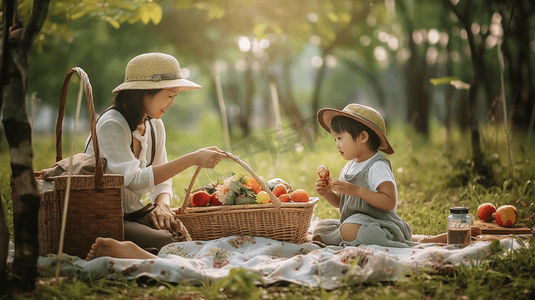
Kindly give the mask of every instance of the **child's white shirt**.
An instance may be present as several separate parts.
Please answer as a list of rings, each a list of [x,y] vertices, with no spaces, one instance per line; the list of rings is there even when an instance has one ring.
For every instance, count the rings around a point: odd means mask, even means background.
[[[396,211],[398,204],[398,193],[396,184],[394,176],[389,166],[386,162],[382,161],[377,161],[370,167],[367,179],[371,191],[376,192],[379,185],[384,182],[389,181],[393,183],[395,190],[395,207],[391,211]],[[379,154],[377,153],[368,160],[362,162],[358,162],[354,159],[345,165],[341,172],[340,180],[344,180],[344,174],[352,176],[357,174],[364,169],[369,160]]]

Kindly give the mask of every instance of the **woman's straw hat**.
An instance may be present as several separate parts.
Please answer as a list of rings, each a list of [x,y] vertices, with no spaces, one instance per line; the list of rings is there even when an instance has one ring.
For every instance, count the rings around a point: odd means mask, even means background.
[[[342,111],[330,108],[320,109],[317,114],[318,121],[323,128],[329,132],[331,132],[330,125],[333,118],[337,116],[344,116],[355,120],[367,126],[377,134],[380,140],[380,145],[378,149],[388,154],[394,153],[393,149],[386,138],[386,126],[383,118],[379,112],[370,107],[358,104],[348,104]]]
[[[140,90],[153,89],[174,88],[178,87],[180,91],[195,89],[200,89],[201,86],[187,79],[183,78],[178,61],[173,56],[162,53],[146,53],[135,57],[131,60],[126,67],[124,83],[116,87],[112,92],[115,94],[122,90]]]

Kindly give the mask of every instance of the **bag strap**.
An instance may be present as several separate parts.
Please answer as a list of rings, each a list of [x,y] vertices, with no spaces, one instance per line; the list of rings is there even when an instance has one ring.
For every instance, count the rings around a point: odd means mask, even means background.
[[[152,143],[151,159],[149,164],[147,164],[147,167],[151,165],[153,163],[155,155],[155,144],[156,144],[154,128],[153,124],[149,121],[151,133]],[[113,109],[117,110],[120,114],[120,112],[116,107],[112,106],[110,106],[104,111],[100,114],[96,121],[97,124],[100,119],[100,117],[110,110]],[[84,153],[88,150],[87,149],[92,137],[92,135],[90,135],[89,139],[85,146]],[[131,140],[131,144],[130,146],[132,153],[134,153],[133,142],[134,138],[132,134]]]
[[[96,163],[94,171],[94,180],[95,188],[103,188],[103,169],[100,154],[97,134],[96,133],[95,113],[93,101],[92,88],[87,75],[80,67],[73,67],[66,75],[62,87],[60,95],[60,101],[58,111],[58,116],[56,126],[56,162],[62,161],[62,125],[65,111],[66,99],[69,82],[73,74],[77,73],[82,81],[88,105],[91,135],[94,136],[93,145],[95,152]]]

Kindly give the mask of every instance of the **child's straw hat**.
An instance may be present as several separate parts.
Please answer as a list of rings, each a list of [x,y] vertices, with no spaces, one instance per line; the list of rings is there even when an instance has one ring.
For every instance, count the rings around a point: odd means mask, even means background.
[[[178,61],[173,56],[162,53],[146,53],[135,57],[131,60],[126,67],[124,83],[116,87],[112,92],[115,94],[122,90],[141,90],[152,89],[177,88],[181,91],[201,88],[201,86],[187,79],[183,78]]]
[[[332,119],[336,116],[344,116],[355,120],[367,126],[377,134],[380,140],[380,145],[378,149],[388,154],[394,153],[393,149],[386,138],[386,126],[383,118],[379,112],[370,107],[358,104],[348,104],[342,111],[330,108],[324,108],[319,110],[317,114],[318,121],[323,128],[329,132],[331,132],[330,125]]]

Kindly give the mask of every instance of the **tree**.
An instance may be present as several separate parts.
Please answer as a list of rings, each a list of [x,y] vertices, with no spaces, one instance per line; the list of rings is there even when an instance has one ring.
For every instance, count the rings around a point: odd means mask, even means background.
[[[514,127],[519,129],[528,131],[529,137],[533,132],[533,125],[535,121],[535,73],[532,54],[530,54],[530,43],[532,43],[534,26],[533,19],[535,12],[535,6],[533,1],[525,0],[518,0],[511,4],[507,1],[499,0],[501,1],[494,1],[500,9],[502,28],[507,29],[506,36],[507,42],[504,41],[503,47],[503,51],[506,61],[506,66],[509,84],[507,93],[512,104],[513,114],[512,119]]]
[[[463,26],[466,31],[470,49],[473,75],[470,84],[468,99],[468,112],[471,134],[471,140],[472,152],[475,170],[480,175],[484,176],[486,185],[493,184],[493,175],[491,170],[484,157],[484,154],[481,147],[480,134],[478,125],[477,110],[477,100],[476,95],[479,83],[479,80],[481,65],[480,49],[477,48],[473,33],[471,27],[471,13],[470,8],[471,0],[466,0],[464,8],[462,12],[449,0],[445,0],[452,10],[463,25]]]
[[[313,32],[321,38],[322,42],[319,47],[320,48],[323,61],[325,62],[327,56],[331,54],[335,49],[347,40],[350,36],[352,27],[367,16],[370,11],[371,3],[366,1],[362,2],[354,1],[349,4],[345,2],[333,4],[332,6],[325,3],[321,3],[332,9],[324,9],[320,14],[325,16],[317,21],[317,25],[313,26],[314,30]],[[326,68],[326,64],[324,62],[319,68],[316,77],[314,92],[312,98],[312,111],[316,113],[319,109],[319,104],[320,94]],[[317,133],[318,127],[316,123],[315,132]]]
[[[10,148],[10,153],[13,184],[21,198],[13,199],[15,238],[15,259],[13,265],[13,270],[15,285],[25,291],[34,289],[37,272],[36,266],[38,255],[38,249],[37,226],[40,196],[33,174],[31,140],[31,130],[26,113],[25,104],[25,96],[27,81],[28,59],[30,50],[34,40],[44,23],[48,12],[48,0],[34,1],[31,17],[25,26],[19,19],[15,0],[5,0],[3,7],[3,17],[2,70],[0,103],[3,113],[3,123]],[[7,241],[3,240],[2,249],[7,250]],[[2,276],[6,276],[5,270],[1,270]],[[4,228],[5,220],[1,221]]]
[[[31,129],[26,112],[25,100],[29,65],[29,54],[36,37],[44,26],[48,14],[49,0],[34,1],[30,9],[29,1],[23,1],[18,8],[16,0],[4,0],[3,5],[3,33],[1,58],[0,105],[3,115],[2,121],[5,129],[5,134],[9,144],[12,175],[12,187],[14,191],[13,204],[14,213],[13,218],[15,234],[15,255],[11,280],[13,284],[3,285],[6,289],[1,292],[6,293],[8,285],[15,290],[29,291],[35,289],[35,281],[37,274],[37,261],[39,248],[37,235],[38,229],[38,216],[40,197],[36,182],[33,175]],[[67,20],[73,20],[91,14],[104,18],[113,25],[118,27],[120,22],[140,20],[147,24],[151,19],[155,22],[159,22],[158,15],[161,19],[161,7],[158,13],[159,5],[151,2],[143,3],[129,3],[121,1],[111,1],[107,5],[85,6],[83,1],[78,5],[73,5],[67,1],[58,1],[53,4],[55,13],[64,14]],[[9,236],[2,232],[0,259],[4,259],[6,255]],[[2,279],[7,279],[4,260],[0,265]],[[5,230],[5,219],[3,214],[0,214],[0,228]]]

